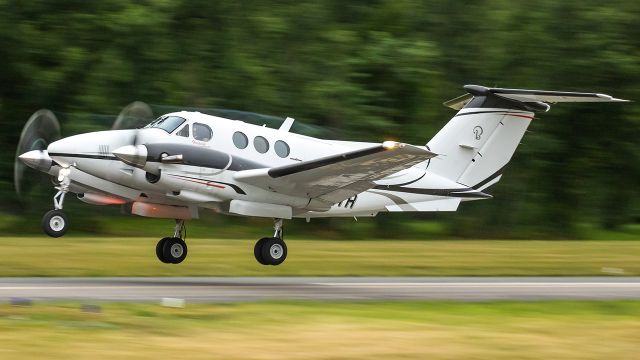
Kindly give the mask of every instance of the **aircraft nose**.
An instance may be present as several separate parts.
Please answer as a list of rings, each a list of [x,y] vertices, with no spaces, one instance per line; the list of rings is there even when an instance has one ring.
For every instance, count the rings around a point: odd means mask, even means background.
[[[89,171],[95,171],[103,169],[94,169],[98,163],[94,160],[113,160],[114,155],[126,163],[127,161],[138,164],[144,160],[138,154],[143,150],[131,152],[126,146],[134,144],[139,141],[142,142],[145,134],[139,130],[109,130],[76,135],[59,140],[50,144],[47,149],[49,156],[55,161],[64,166],[75,164],[79,168],[83,168]],[[100,166],[104,167],[104,163],[100,162]]]

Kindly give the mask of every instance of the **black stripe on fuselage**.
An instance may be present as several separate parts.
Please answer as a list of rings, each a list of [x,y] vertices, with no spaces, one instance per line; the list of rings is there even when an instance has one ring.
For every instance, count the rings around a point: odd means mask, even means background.
[[[189,153],[185,162],[179,165],[195,166],[214,169],[223,170],[239,171],[253,169],[266,168],[267,166],[236,156],[231,156],[231,163],[227,169],[225,168],[229,162],[229,154],[211,150],[204,154],[194,156],[194,153]],[[116,156],[97,155],[78,153],[49,153],[50,156],[55,156],[104,160],[121,161]],[[150,156],[146,157],[148,162],[161,162],[159,159],[161,152],[153,151],[157,153],[155,157]],[[172,152],[165,152],[171,155],[181,154],[180,152],[170,151]],[[210,157],[205,155],[211,155]]]
[[[407,182],[398,184],[388,185],[391,186],[404,186],[409,185],[416,182],[420,180],[426,176],[426,170],[421,176],[414,180]],[[430,159],[429,160],[430,162]]]
[[[502,167],[495,172],[484,180],[471,187],[472,188],[476,190],[493,180],[499,176],[503,173],[506,166],[506,165]]]
[[[408,188],[395,185],[377,185],[372,189],[408,193],[415,194],[439,196],[465,198],[491,198],[491,195],[478,191],[472,188],[443,189]]]
[[[193,177],[175,174],[166,174],[172,176],[186,179],[197,180],[203,182],[221,184],[228,186],[232,188],[239,194],[246,195],[246,192],[241,188],[237,185],[230,183],[211,180],[209,179]]]
[[[369,193],[378,195],[383,196],[391,200],[392,201],[397,205],[407,205],[408,203],[407,201],[398,196],[391,194],[371,190],[366,191]]]
[[[116,156],[100,155],[83,154],[75,153],[49,153],[49,156],[71,157],[80,158],[96,159],[101,160],[119,160]]]
[[[239,156],[235,156],[225,152],[186,144],[160,143],[155,144],[146,144],[147,150],[147,161],[154,162],[160,162],[162,154],[173,155],[182,155],[183,159],[182,164],[217,169],[224,169],[229,165],[226,170],[238,171],[262,168],[267,168],[268,166],[244,158]]]

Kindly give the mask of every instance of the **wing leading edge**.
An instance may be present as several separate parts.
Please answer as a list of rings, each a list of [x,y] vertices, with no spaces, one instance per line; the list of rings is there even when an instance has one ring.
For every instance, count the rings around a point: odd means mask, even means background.
[[[310,198],[310,207],[320,209],[327,209],[337,203],[375,186],[375,181],[434,157],[437,155],[421,147],[391,141],[387,141],[379,145],[288,165],[266,169],[245,170],[235,173],[234,179],[285,195]]]

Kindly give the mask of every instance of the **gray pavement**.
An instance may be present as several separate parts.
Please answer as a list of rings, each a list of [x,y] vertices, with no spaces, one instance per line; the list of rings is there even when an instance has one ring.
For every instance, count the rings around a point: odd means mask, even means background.
[[[238,277],[174,277],[152,278],[121,277],[117,278],[0,278],[0,302],[6,302],[16,298],[25,298],[35,300],[125,301],[148,302],[159,301],[163,298],[179,298],[191,302],[222,302],[272,300],[338,300],[347,301],[370,300],[454,300],[471,301],[494,300],[541,300],[564,299],[593,300],[616,299],[640,299],[640,277]]]

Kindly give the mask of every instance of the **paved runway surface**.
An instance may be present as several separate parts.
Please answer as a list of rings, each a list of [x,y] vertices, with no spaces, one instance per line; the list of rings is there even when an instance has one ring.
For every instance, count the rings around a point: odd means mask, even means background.
[[[179,298],[191,302],[221,302],[290,299],[321,300],[385,300],[396,299],[431,300],[460,300],[471,301],[504,299],[523,300],[564,299],[640,299],[640,277],[570,277],[566,278],[548,277],[410,277],[406,278],[390,277],[316,277],[245,277],[237,278],[195,277],[191,278],[0,278],[0,302],[6,302],[16,298],[26,298],[34,300],[96,300],[119,301],[158,301],[163,298]]]

